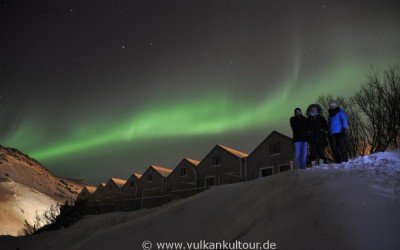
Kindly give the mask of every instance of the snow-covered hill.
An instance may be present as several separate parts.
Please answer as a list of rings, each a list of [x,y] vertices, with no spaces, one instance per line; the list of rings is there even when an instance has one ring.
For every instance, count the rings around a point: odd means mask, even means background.
[[[50,197],[29,187],[9,179],[0,180],[0,201],[1,199],[0,213],[1,229],[0,234],[5,235],[16,235],[24,223],[26,219],[30,224],[34,224],[34,219],[36,214],[41,215],[51,207],[57,205],[57,201]]]
[[[277,249],[400,249],[400,150],[381,153],[355,159],[345,164],[335,165],[325,165],[305,170],[290,171],[244,183],[233,184],[214,187],[198,195],[168,204],[160,208],[130,212],[122,212],[99,215],[87,216],[69,228],[21,238],[0,238],[0,248],[18,249],[142,249],[141,245],[144,240],[152,241],[154,250],[156,242],[198,242],[199,240],[218,241],[264,242],[268,240],[277,243]]]
[[[0,146],[0,235],[16,235],[18,231],[23,225],[25,220],[31,223],[36,213],[40,215],[52,205],[74,198],[81,189],[81,185],[63,178],[56,177],[35,160],[15,149]]]

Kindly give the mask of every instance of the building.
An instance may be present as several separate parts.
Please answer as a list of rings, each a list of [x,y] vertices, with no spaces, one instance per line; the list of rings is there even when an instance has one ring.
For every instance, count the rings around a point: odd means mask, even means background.
[[[149,166],[143,174],[133,173],[127,181],[119,178],[111,178],[106,184],[102,183],[96,188],[92,187],[88,187],[79,194],[80,200],[92,196],[86,204],[88,213],[100,213],[125,210],[134,210],[142,208],[150,208],[159,206],[166,203],[175,198],[184,198],[195,194],[211,186],[245,181],[267,176],[292,169],[292,161],[294,152],[292,138],[276,131],[273,131],[249,154],[240,151],[223,145],[217,145],[200,161],[187,158],[182,159],[179,163],[173,170],[168,168],[153,165]]]
[[[122,188],[125,184],[127,181],[123,179],[113,177],[109,179],[105,186],[103,194],[103,198],[108,197],[106,198],[116,197],[120,197],[122,192]]]
[[[126,182],[122,188],[123,201],[122,208],[124,210],[135,210],[140,209],[140,205],[141,203],[138,196],[138,183],[142,175],[142,174],[137,173],[133,173],[130,177]]]
[[[171,169],[159,166],[151,165],[147,169],[143,174],[140,179],[137,186],[138,190],[138,197],[140,197],[142,201],[140,206],[148,208],[158,206],[166,202],[166,198],[167,178],[172,171]]]
[[[251,152],[247,159],[247,179],[250,180],[270,175],[288,170],[291,168],[292,161],[294,153],[292,138],[276,131],[273,131]]]
[[[150,165],[147,169],[143,174],[140,179],[138,183],[138,190],[140,193],[142,198],[143,197],[148,197],[154,195],[165,195],[166,191],[167,179],[168,175],[173,171],[171,169],[159,166],[154,165]]]
[[[93,200],[97,200],[101,199],[102,195],[103,195],[104,189],[106,185],[106,183],[100,183],[98,187],[96,189],[94,193],[92,194],[91,199]]]
[[[77,198],[79,200],[89,200],[93,194],[96,190],[96,187],[94,186],[85,186],[78,195]]]
[[[122,192],[124,195],[135,196],[137,193],[137,186],[138,182],[140,179],[142,175],[142,174],[137,173],[133,173],[130,177],[126,182],[122,188]]]
[[[85,211],[87,213],[100,213],[100,209],[99,208],[101,200],[103,196],[104,189],[106,185],[106,183],[100,183],[93,194],[91,196],[87,203],[86,202]]]
[[[174,199],[187,197],[191,195],[196,194],[196,186],[197,176],[196,169],[200,161],[189,158],[183,158],[180,162],[168,176],[167,181],[167,192],[171,194],[174,198]]]
[[[227,184],[232,183],[243,181],[245,180],[245,173],[246,159],[248,154],[226,146],[220,145],[216,145],[200,162],[197,167],[197,186],[206,187],[223,184]]]
[[[124,204],[124,198],[122,192],[122,188],[126,183],[127,181],[123,179],[113,177],[109,179],[104,188],[103,194],[99,204],[99,212],[101,213],[117,211],[123,210]]]

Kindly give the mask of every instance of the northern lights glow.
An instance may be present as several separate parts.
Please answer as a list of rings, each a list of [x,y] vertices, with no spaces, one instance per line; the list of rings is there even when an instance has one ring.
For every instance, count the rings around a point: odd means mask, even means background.
[[[59,156],[70,155],[79,151],[121,141],[150,140],[160,139],[164,137],[197,136],[204,134],[227,133],[252,129],[258,129],[279,123],[280,120],[286,120],[291,114],[293,107],[306,105],[310,102],[314,101],[319,94],[329,93],[334,94],[342,94],[343,88],[350,93],[356,89],[363,82],[365,70],[356,64],[341,64],[316,77],[304,80],[310,84],[296,89],[300,67],[299,60],[295,60],[292,73],[287,77],[288,79],[279,90],[266,97],[259,103],[251,103],[240,100],[236,100],[228,94],[222,94],[166,105],[161,102],[157,104],[157,107],[144,109],[140,112],[121,122],[117,122],[108,127],[101,130],[93,129],[92,125],[81,124],[78,130],[72,131],[70,136],[60,142],[55,143],[49,147],[36,149],[28,154],[42,161],[50,160]]]
[[[55,173],[63,176],[87,179],[97,182],[112,175],[124,175],[133,167],[140,172],[149,162],[172,167],[180,157],[200,158],[213,145],[219,142],[248,152],[273,129],[291,135],[288,120],[296,106],[305,108],[320,95],[349,96],[363,83],[369,66],[383,67],[399,62],[400,54],[400,2],[392,0],[378,1],[364,1],[360,4],[342,0],[325,2],[322,8],[321,1],[155,1],[132,2],[114,1],[99,1],[90,6],[84,1],[74,3],[43,0],[39,3],[28,1],[9,1],[0,16],[1,38],[0,55],[0,145],[17,148],[38,160]]]

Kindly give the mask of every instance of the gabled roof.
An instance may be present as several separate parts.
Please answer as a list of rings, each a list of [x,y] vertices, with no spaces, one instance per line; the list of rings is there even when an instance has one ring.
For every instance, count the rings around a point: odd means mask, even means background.
[[[92,194],[98,189],[94,186],[85,186],[84,189],[85,189],[91,194]]]
[[[200,161],[189,158],[184,158],[184,160],[186,160],[192,164],[192,165],[197,166],[200,162]]]
[[[138,180],[141,178],[142,174],[134,172],[129,178],[128,180],[130,180],[132,178],[136,178]]]
[[[131,188],[131,180],[129,183],[128,181],[132,179],[132,178],[136,180],[133,181],[137,182],[135,181],[139,182],[142,175],[143,174],[137,173],[134,172],[129,178],[124,185],[123,188],[125,188],[125,186],[129,188]]]
[[[286,139],[291,140],[292,140],[292,138],[284,134],[274,130],[275,131],[273,131],[260,143],[258,145],[249,155],[251,155],[266,141],[274,134],[276,134]]]
[[[180,165],[184,162],[188,162],[191,166],[192,165],[193,168],[197,167],[199,165],[200,161],[185,157],[185,158],[182,159],[176,167],[172,170],[171,174],[167,175],[170,176],[171,176],[172,172],[176,171],[177,170],[179,165]]]
[[[128,180],[131,180],[133,178],[137,180],[138,181],[139,181],[142,175],[143,174],[137,173],[133,173],[129,178]],[[128,181],[127,180],[125,185],[128,185]]]
[[[106,183],[100,183],[95,191],[95,193],[101,192],[102,189],[103,191],[106,185]]]
[[[123,186],[127,181],[123,179],[115,178],[114,177],[109,179],[111,180],[120,188],[124,187]]]
[[[239,158],[244,158],[248,157],[248,154],[237,150],[223,145],[218,144],[217,146],[220,147],[229,153]]]
[[[150,165],[150,168],[152,168],[157,172],[164,177],[167,177],[172,171],[171,169],[159,166],[154,165]]]

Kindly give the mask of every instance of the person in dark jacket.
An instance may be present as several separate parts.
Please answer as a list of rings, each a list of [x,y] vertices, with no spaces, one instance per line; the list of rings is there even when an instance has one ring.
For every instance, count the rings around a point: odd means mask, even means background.
[[[339,107],[336,101],[331,101],[329,104],[329,139],[335,163],[347,162],[348,158],[347,147],[347,136],[349,127],[347,115],[344,110]]]
[[[323,115],[323,111],[320,105],[316,104],[311,104],[307,110],[307,123],[308,137],[310,149],[310,161],[319,163],[319,160],[323,160],[324,164],[328,162],[327,158],[325,154],[325,150],[328,143],[326,138],[328,127],[327,121]]]
[[[294,111],[294,116],[290,118],[290,123],[293,133],[293,141],[295,150],[294,165],[295,168],[305,169],[307,165],[308,144],[307,139],[307,121],[306,117],[302,115],[302,112],[300,108],[296,108]]]

